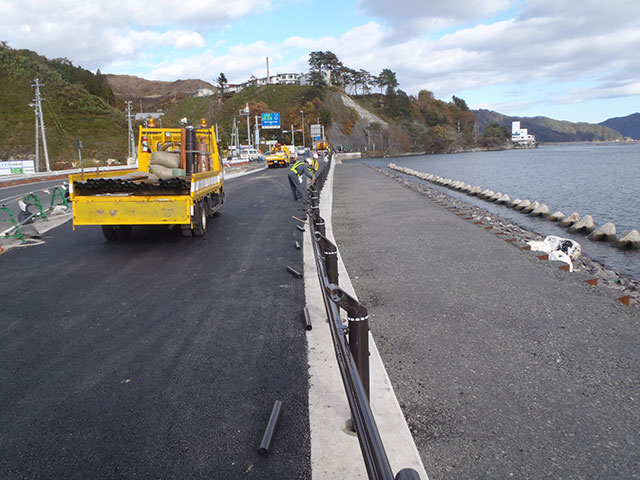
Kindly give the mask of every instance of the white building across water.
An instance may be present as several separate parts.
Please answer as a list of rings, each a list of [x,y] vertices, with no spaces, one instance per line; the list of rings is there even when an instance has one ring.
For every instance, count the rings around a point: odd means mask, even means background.
[[[523,146],[534,146],[536,142],[534,135],[529,134],[527,129],[520,128],[520,121],[512,121],[512,142],[518,145]]]

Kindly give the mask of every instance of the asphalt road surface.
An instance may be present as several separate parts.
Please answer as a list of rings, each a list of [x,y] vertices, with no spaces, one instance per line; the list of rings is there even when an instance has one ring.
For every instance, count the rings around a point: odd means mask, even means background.
[[[585,283],[582,274],[559,271],[556,265],[539,260],[533,252],[524,252],[488,231],[451,213],[422,195],[359,163],[351,162],[337,166],[334,182],[333,229],[343,259],[360,300],[368,307],[372,332],[431,480],[495,478],[630,479],[640,477],[640,414],[638,394],[640,383],[640,316],[637,309],[623,305],[611,294]]]
[[[290,215],[301,215],[291,198],[285,170],[280,168],[226,181],[226,199],[221,216],[210,220],[205,238],[184,238],[166,228],[136,228],[129,242],[106,242],[99,227],[79,227],[74,233],[69,222],[47,233],[44,245],[8,251],[0,256],[0,479],[59,479],[179,479],[310,479],[307,361],[302,312],[304,301],[303,282],[286,272],[286,266],[302,269],[302,254],[294,245],[302,237]],[[271,453],[264,457],[257,451],[275,400],[284,402]]]

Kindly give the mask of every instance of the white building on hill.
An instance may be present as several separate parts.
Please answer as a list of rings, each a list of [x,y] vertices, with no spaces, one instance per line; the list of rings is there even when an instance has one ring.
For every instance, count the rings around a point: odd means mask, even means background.
[[[520,121],[512,121],[512,142],[520,146],[528,147],[529,146],[534,146],[536,143],[535,136],[528,133],[528,129],[520,128]]]

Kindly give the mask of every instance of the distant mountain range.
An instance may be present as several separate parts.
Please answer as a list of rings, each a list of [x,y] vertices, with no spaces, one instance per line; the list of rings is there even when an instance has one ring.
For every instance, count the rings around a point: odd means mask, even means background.
[[[640,113],[635,113],[627,116],[612,118],[600,123],[600,124],[613,129],[621,133],[625,137],[629,137],[640,141]]]
[[[598,124],[593,124],[582,122],[576,123],[556,120],[546,117],[514,117],[501,114],[493,111],[481,109],[482,110],[472,110],[476,118],[476,125],[481,130],[494,122],[511,130],[511,121],[521,121],[521,126],[528,129],[535,137],[540,142],[604,141],[620,140],[624,137],[629,137],[635,139],[640,139],[640,114],[636,113],[625,117],[610,119]]]

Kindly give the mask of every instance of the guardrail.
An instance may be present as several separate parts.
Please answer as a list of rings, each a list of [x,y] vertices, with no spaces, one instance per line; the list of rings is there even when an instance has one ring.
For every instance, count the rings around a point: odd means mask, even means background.
[[[326,236],[325,220],[320,216],[319,193],[323,187],[330,168],[330,162],[323,167],[309,187],[307,193],[307,210],[317,271],[339,369],[345,389],[352,417],[352,425],[357,435],[369,479],[376,480],[420,480],[419,474],[415,470],[407,468],[401,470],[394,476],[369,403],[369,357],[368,338],[369,330],[367,309],[339,286],[337,248]],[[340,308],[347,312],[348,325],[343,325],[340,316]]]
[[[24,195],[18,203],[20,210],[17,221],[12,211],[4,204],[0,204],[0,223],[9,223],[13,226],[4,231],[0,231],[0,238],[17,238],[23,243],[27,243],[21,228],[24,224],[31,223],[36,217],[47,221],[47,214],[53,211],[56,206],[61,206],[67,208],[71,208],[68,199],[68,189],[63,186],[56,186],[52,188],[37,190]],[[39,197],[37,192],[42,192],[51,195],[50,206],[45,210]],[[36,211],[31,211],[31,207],[35,207]],[[7,218],[2,218],[5,213]]]

